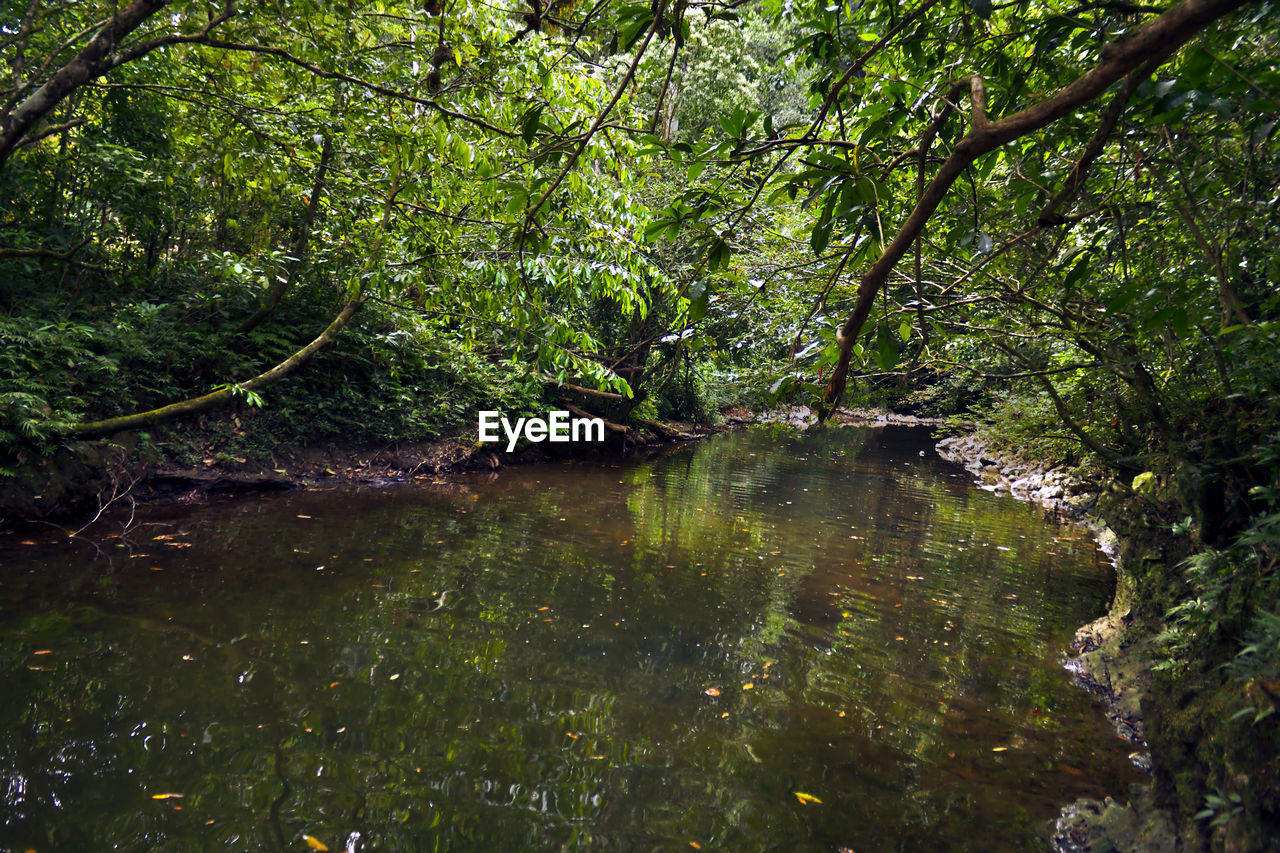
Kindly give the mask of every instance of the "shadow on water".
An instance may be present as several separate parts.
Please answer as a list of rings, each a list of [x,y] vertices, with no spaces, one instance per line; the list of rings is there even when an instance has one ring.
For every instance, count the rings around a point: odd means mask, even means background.
[[[1073,688],[1059,662],[1074,628],[1105,610],[1111,571],[1085,532],[1047,522],[1037,508],[981,492],[930,451],[926,433],[895,429],[727,434],[655,460],[614,467],[573,464],[515,469],[443,490],[339,490],[246,498],[191,510],[155,509],[106,556],[0,541],[0,850],[306,850],[305,835],[335,851],[583,849],[610,850],[1020,850],[1045,842],[1044,824],[1071,798],[1121,793],[1138,774],[1090,698]]]

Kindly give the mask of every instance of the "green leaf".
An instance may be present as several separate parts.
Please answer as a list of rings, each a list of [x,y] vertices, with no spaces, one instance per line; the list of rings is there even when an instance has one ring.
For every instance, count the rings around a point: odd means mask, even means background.
[[[526,145],[530,144],[535,137],[540,126],[540,120],[544,109],[544,105],[538,105],[528,111],[523,119],[521,127],[521,136]]]
[[[712,248],[708,256],[708,269],[713,271],[719,269],[723,269],[727,267],[731,252],[727,241],[723,238],[719,238]]]
[[[706,315],[709,305],[710,289],[704,281],[696,281],[689,287],[689,296],[690,304],[687,312],[689,323],[696,323]]]
[[[811,233],[810,245],[815,254],[821,255],[829,243],[832,229],[832,221],[821,221],[814,228]]]
[[[881,369],[885,371],[891,370],[897,365],[899,358],[899,351],[898,344],[887,323],[881,323],[877,328],[877,362]]]
[[[1090,265],[1088,253],[1084,252],[1066,274],[1063,287],[1067,290],[1071,290],[1077,282],[1078,282],[1088,274]]]
[[[672,224],[670,220],[666,219],[658,219],[648,224],[644,230],[644,238],[647,243],[656,240],[662,233],[666,229]]]

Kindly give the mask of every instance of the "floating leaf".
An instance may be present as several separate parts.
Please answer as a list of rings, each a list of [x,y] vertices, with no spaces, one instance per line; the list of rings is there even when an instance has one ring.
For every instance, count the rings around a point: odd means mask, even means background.
[[[312,836],[304,834],[302,837],[304,841],[310,849],[318,851],[327,851],[329,848],[322,842]]]
[[[720,690],[714,687],[710,687],[704,691],[706,695],[713,697],[718,697],[720,694]]]
[[[750,690],[754,689],[754,683],[749,682],[743,684],[742,687],[743,690]]]
[[[794,792],[794,795],[801,804],[811,804],[809,803],[821,804],[822,802],[819,798],[810,794],[801,792]]]
[[[161,793],[159,794],[155,794],[150,797],[154,800],[164,800],[176,798],[183,798],[185,795],[181,793]]]

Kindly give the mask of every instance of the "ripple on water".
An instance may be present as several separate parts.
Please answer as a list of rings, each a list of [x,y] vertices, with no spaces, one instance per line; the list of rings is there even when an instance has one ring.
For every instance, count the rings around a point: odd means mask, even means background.
[[[1047,522],[1037,508],[975,490],[927,450],[927,433],[892,429],[730,433],[651,462],[611,468],[572,465],[514,469],[454,491],[346,490],[253,497],[187,510],[149,509],[132,535],[102,558],[70,547],[9,549],[0,574],[0,799],[0,848],[162,850],[268,847],[310,836],[336,850],[355,832],[364,850],[687,849],[1021,850],[1070,799],[1121,793],[1137,774],[1100,712],[1057,663],[1075,627],[1105,610],[1111,571],[1085,532]]]

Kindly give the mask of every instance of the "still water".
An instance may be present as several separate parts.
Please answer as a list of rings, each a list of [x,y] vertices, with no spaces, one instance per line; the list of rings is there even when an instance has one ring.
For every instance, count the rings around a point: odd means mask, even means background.
[[[345,489],[256,496],[188,509],[151,509],[125,538],[92,548],[0,542],[0,851],[334,850],[367,851],[671,850],[777,851],[1020,850],[1046,846],[1044,824],[1071,798],[1123,793],[1137,775],[1095,703],[1071,685],[1060,661],[1075,628],[1105,611],[1111,570],[1084,531],[1047,522],[1038,508],[973,489],[963,471],[934,457],[925,432],[894,430],[755,431],[720,436],[660,458],[611,467],[584,463],[517,468],[441,489]]]

